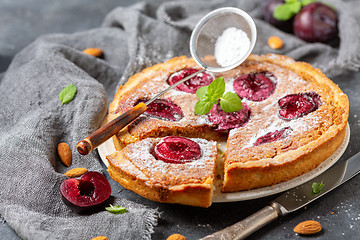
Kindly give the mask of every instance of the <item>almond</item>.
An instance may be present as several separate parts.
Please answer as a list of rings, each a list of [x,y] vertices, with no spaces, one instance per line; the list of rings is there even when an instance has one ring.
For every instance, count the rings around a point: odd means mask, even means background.
[[[317,233],[321,231],[322,229],[322,227],[320,223],[316,221],[312,220],[308,220],[300,223],[296,226],[295,225],[294,232],[295,232],[299,234],[305,235],[309,235]]]
[[[92,240],[108,240],[108,238],[104,236],[100,236],[96,237],[91,239]]]
[[[82,51],[87,54],[95,57],[99,57],[103,55],[103,51],[101,49],[97,48],[88,48]]]
[[[283,47],[284,44],[281,38],[277,36],[272,36],[268,38],[268,44],[271,48],[275,49],[279,49]]]
[[[173,234],[171,235],[166,239],[169,240],[186,240],[186,237],[182,236],[184,235],[177,234]]]
[[[63,175],[67,175],[66,176],[71,178],[78,177],[79,177],[88,171],[86,168],[75,168],[73,169],[72,169],[68,171]]]
[[[60,158],[60,159],[65,166],[69,167],[71,165],[72,161],[72,155],[71,150],[68,144],[63,142],[64,143],[59,143],[57,147],[58,154]]]

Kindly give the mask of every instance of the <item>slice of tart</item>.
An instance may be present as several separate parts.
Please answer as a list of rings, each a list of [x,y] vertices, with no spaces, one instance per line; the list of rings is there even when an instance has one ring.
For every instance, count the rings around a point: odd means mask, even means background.
[[[193,139],[181,137],[170,137],[161,138],[148,138],[128,145],[124,148],[107,157],[109,163],[108,172],[113,179],[118,182],[124,187],[144,197],[154,201],[169,203],[177,203],[187,205],[203,207],[209,207],[211,203],[213,189],[217,150],[216,142],[203,139]]]

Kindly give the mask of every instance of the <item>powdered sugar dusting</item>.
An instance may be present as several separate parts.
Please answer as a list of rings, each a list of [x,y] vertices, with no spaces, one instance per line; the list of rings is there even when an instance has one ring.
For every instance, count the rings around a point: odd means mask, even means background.
[[[126,158],[130,159],[137,168],[143,173],[149,177],[150,181],[154,181],[160,183],[164,182],[164,176],[174,177],[180,174],[183,176],[190,178],[197,178],[212,175],[214,170],[215,158],[217,152],[216,147],[216,142],[197,138],[191,138],[191,140],[199,144],[201,149],[201,157],[194,161],[182,164],[166,163],[160,160],[157,160],[152,153],[154,146],[159,143],[163,139],[159,138],[154,139],[148,138],[131,144],[126,147],[127,151],[124,152]]]
[[[239,142],[235,141],[232,143],[237,144],[238,152],[246,148],[252,147],[257,139],[268,133],[288,127],[290,127],[293,131],[289,136],[303,133],[318,126],[320,121],[318,114],[315,112],[309,114],[303,117],[289,121],[279,118],[278,113],[279,108],[278,105],[278,100],[283,97],[290,94],[311,91],[312,88],[310,83],[302,79],[300,76],[293,72],[289,71],[285,71],[281,67],[276,68],[266,63],[258,64],[258,69],[263,69],[273,73],[276,78],[276,88],[274,93],[266,100],[259,102],[250,101],[246,99],[242,99],[242,102],[247,104],[250,108],[252,113],[248,124],[242,128],[234,129],[229,132],[229,141],[239,138],[240,134],[243,140],[241,146],[238,146]],[[227,91],[233,91],[233,84],[235,79],[230,79],[226,87]]]
[[[253,62],[245,63],[237,68],[228,72],[221,74],[214,74],[214,77],[224,76],[227,92],[235,92],[233,85],[236,78],[241,75],[254,72],[254,63],[256,64],[256,68],[255,72],[261,72],[266,71],[272,73],[276,78],[274,81],[276,85],[275,92],[268,98],[262,101],[258,102],[242,99],[242,102],[247,104],[251,110],[251,114],[249,122],[244,126],[237,129],[232,129],[229,133],[229,143],[234,139],[242,138],[241,144],[238,140],[236,147],[237,151],[253,146],[256,139],[266,134],[289,126],[294,131],[289,135],[303,133],[319,126],[319,119],[318,110],[303,117],[289,121],[279,118],[278,113],[278,100],[283,97],[290,94],[307,92],[312,91],[317,88],[311,83],[302,79],[299,75],[280,66],[265,62]],[[184,117],[179,121],[171,123],[159,120],[154,127],[163,126],[170,127],[192,127],[208,125],[212,125],[208,119],[208,115],[194,115],[194,107],[198,99],[195,94],[188,93],[172,89],[163,95],[162,98],[169,99],[183,109]],[[135,90],[134,96],[147,96],[152,97],[158,92],[168,87],[167,80],[171,74],[178,74],[179,71],[171,72],[162,70],[160,74],[155,74],[155,77],[145,83]],[[196,68],[196,65],[188,65],[181,69],[190,68]],[[268,58],[280,58],[275,55]],[[323,95],[319,92],[319,96]]]
[[[234,27],[229,28],[225,29],[221,36],[217,40],[215,45],[215,49],[214,51],[217,63],[222,67],[226,67],[230,66],[234,64],[245,56],[248,52],[250,48],[250,41],[246,33],[242,30]]]
[[[263,136],[268,133],[288,127],[290,127],[293,131],[288,135],[296,135],[300,133],[303,133],[314,127],[309,124],[308,125],[309,119],[310,117],[312,122],[318,122],[319,119],[315,116],[309,116],[306,118],[300,118],[290,121],[284,121],[278,118],[270,118],[274,120],[265,128],[262,128],[258,131],[254,133],[254,135],[250,138],[248,142],[241,147],[241,149],[247,148],[253,146],[257,139]]]

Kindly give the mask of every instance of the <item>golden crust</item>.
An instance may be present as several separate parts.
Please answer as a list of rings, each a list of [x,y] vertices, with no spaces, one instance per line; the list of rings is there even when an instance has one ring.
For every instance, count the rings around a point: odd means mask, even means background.
[[[285,181],[290,180],[314,169],[322,163],[326,159],[331,156],[334,151],[342,144],[346,129],[344,128],[341,132],[327,141],[321,141],[322,143],[314,150],[305,149],[313,146],[308,146],[298,150],[297,152],[287,152],[273,159],[268,159],[268,158],[258,161],[243,163],[239,162],[226,165],[224,180],[222,191],[225,192],[233,192],[241,190],[248,190],[273,185]],[[300,151],[308,152],[305,154]],[[289,161],[284,159],[292,159]]]
[[[253,72],[268,71],[275,75],[277,84],[275,93],[262,102],[253,102],[242,99],[250,107],[252,115],[249,122],[244,126],[230,131],[227,141],[227,150],[224,163],[224,179],[222,187],[222,192],[231,192],[268,186],[291,179],[315,168],[323,161],[331,155],[343,141],[348,117],[349,105],[347,97],[340,89],[319,70],[306,63],[296,62],[292,59],[284,56],[269,54],[265,56],[251,55],[242,65],[235,69],[221,74],[214,74],[214,77],[224,76],[226,82],[231,84],[236,76]],[[213,131],[213,125],[203,116],[194,115],[193,109],[197,99],[195,95],[172,90],[165,94],[163,98],[169,98],[181,107],[184,112],[184,119],[178,122],[172,122],[146,117],[141,118],[133,123],[113,137],[116,149],[120,150],[128,145],[150,137],[160,137],[170,135],[176,135],[218,140],[224,140],[224,135],[218,132]],[[157,64],[131,77],[125,85],[119,88],[112,103],[110,104],[108,120],[115,118],[130,108],[141,97],[151,97],[168,86],[166,81],[171,74],[186,68],[198,68],[193,60],[183,56],[172,59],[165,63]],[[201,188],[192,188],[191,194],[184,194],[185,190],[166,192],[166,199],[160,195],[161,189],[150,188],[139,181],[137,177],[125,172],[119,167],[114,167],[117,161],[122,161],[121,154],[108,158],[110,163],[109,171],[112,177],[125,187],[133,190],[143,196],[156,201],[188,204],[184,198],[193,199],[189,202],[195,202],[196,195],[199,195],[198,199],[202,199],[203,194],[197,193],[205,190]],[[322,105],[315,111],[299,119],[288,121],[280,120],[277,115],[277,100],[286,95],[304,92],[317,92],[321,97]],[[255,140],[264,134],[288,126],[295,130],[290,136],[277,141],[256,146],[253,145]]]
[[[177,164],[165,163],[154,158],[151,153],[151,149],[161,140],[160,138],[152,139],[149,138],[130,145],[106,157],[109,163],[108,172],[113,179],[118,182],[124,187],[135,192],[144,197],[154,201],[170,203],[178,203],[191,206],[208,207],[211,205],[215,167],[215,161],[217,153],[216,144],[202,139],[192,139],[201,146],[202,152],[202,157],[194,162],[183,164]]]

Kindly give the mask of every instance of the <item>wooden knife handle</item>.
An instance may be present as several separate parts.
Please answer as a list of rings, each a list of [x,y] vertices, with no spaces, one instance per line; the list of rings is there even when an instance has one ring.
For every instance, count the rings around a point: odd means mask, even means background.
[[[126,126],[134,120],[140,115],[145,112],[147,108],[145,103],[141,102],[135,106],[131,109],[121,115],[103,126],[87,137],[77,143],[77,149],[80,154],[86,155],[117,133]]]

